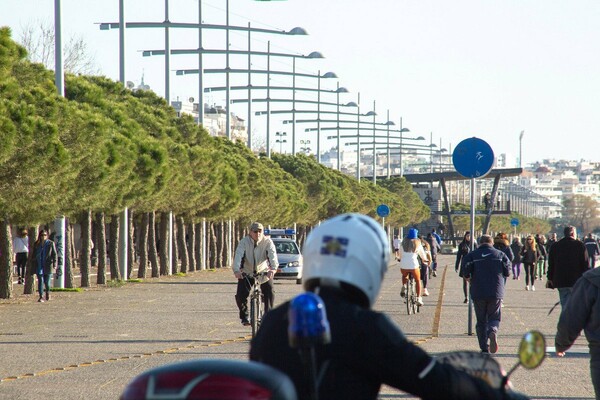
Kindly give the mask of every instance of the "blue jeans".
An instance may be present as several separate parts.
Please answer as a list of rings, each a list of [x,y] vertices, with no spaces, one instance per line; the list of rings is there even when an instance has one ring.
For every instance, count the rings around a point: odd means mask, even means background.
[[[50,291],[49,285],[50,277],[51,274],[37,274],[38,282],[38,288],[39,296],[42,297],[43,295],[43,291],[45,285],[45,287],[46,292]]]
[[[480,349],[487,352],[488,350],[488,340],[490,332],[495,332],[497,335],[501,319],[501,299],[482,299],[478,300],[473,300],[475,314],[477,322],[476,325],[476,331],[478,338]]]
[[[572,287],[564,287],[556,289],[558,290],[561,307],[561,308],[565,309],[564,308],[572,291]]]

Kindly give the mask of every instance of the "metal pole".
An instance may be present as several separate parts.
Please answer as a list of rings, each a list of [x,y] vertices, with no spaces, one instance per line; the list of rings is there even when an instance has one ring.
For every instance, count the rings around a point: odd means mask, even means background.
[[[470,201],[471,211],[470,209],[471,225],[471,251],[475,250],[475,179],[471,178],[470,183],[471,181],[470,194],[471,196]],[[472,301],[470,294],[470,287],[471,286],[467,285],[468,295],[468,335],[473,335],[473,331],[472,326],[473,322],[472,309],[473,308]]]
[[[317,101],[317,161],[320,165],[321,161],[321,154],[320,147],[321,141],[320,134],[321,136],[320,127],[320,102],[321,84],[320,86],[321,78],[321,72],[319,69],[318,74],[318,80]]]
[[[399,155],[400,173],[400,177],[403,177],[403,159],[402,155],[403,149],[403,141],[402,122],[402,116],[400,119],[400,144]]]
[[[64,67],[62,43],[62,28],[61,15],[62,9],[60,0],[55,0],[54,6],[55,18],[55,83],[59,96],[64,97]],[[65,220],[65,216],[58,216],[55,220],[54,225],[56,234],[55,239],[57,243],[57,251],[61,251],[64,255]],[[65,268],[65,263],[64,256],[58,256],[57,269],[63,272],[52,283],[52,287],[64,288],[64,280],[65,276],[64,272]]]
[[[128,233],[129,229],[128,218],[128,210],[127,206],[122,212],[120,216],[119,237],[118,255],[121,277],[123,281],[126,281],[128,277],[127,273],[128,257]],[[125,11],[124,0],[119,0],[119,20],[120,24],[119,35],[119,57],[120,81],[124,86],[126,85],[125,70],[125,33],[126,29],[124,13]]]
[[[230,53],[229,22],[229,0],[226,0],[226,133],[227,139],[231,140],[232,137],[231,132],[231,121],[230,98]]]
[[[389,180],[390,176],[390,142],[389,121],[390,123],[389,114],[389,108],[387,111],[387,118],[386,122],[387,130],[387,177]]]
[[[375,144],[376,138],[375,136],[376,132],[376,102],[374,99],[373,104],[373,155],[373,159],[372,163],[373,169],[373,184],[376,184],[376,142]]]
[[[336,100],[337,112],[336,111],[337,116],[337,167],[336,169],[339,171],[341,170],[341,163],[340,134],[339,113],[339,80],[337,83],[336,97],[337,101]]]
[[[266,146],[267,158],[271,158],[270,132],[270,41],[268,41],[267,48],[267,106],[267,115],[266,138]]]
[[[357,164],[356,177],[359,182],[360,180],[361,175],[360,172],[360,160],[361,162],[360,155],[361,150],[360,143],[360,92],[358,93],[357,104],[357,139],[358,137],[357,144]]]
[[[248,70],[248,110],[247,115],[248,113],[247,136],[248,134],[247,144],[248,148],[252,151],[252,126],[251,122],[252,118],[252,91],[251,86],[252,88],[251,81],[251,32],[250,28],[252,24],[248,23],[248,62],[247,66]]]
[[[204,108],[203,67],[203,38],[202,27],[200,26],[198,31],[199,35],[198,37],[199,47],[198,59],[199,79],[198,112],[198,125],[204,125]],[[202,25],[202,0],[199,0],[198,17],[198,23]]]
[[[168,239],[167,237],[168,243],[168,275],[172,275],[173,271],[173,213],[169,211],[168,216],[169,219],[168,224]]]
[[[296,115],[295,111],[296,102],[295,104],[296,96],[296,57],[293,57],[293,69],[292,78],[293,82],[292,87],[293,85],[292,112],[292,156],[296,156],[296,134],[295,136],[296,128]]]
[[[206,247],[207,249],[206,242],[206,218],[202,218],[202,241],[201,246],[202,244],[201,265],[201,270],[206,270],[207,268],[207,260]]]
[[[170,106],[170,38],[169,28],[168,25],[165,29],[165,99]],[[165,23],[169,23],[169,1],[165,0]]]

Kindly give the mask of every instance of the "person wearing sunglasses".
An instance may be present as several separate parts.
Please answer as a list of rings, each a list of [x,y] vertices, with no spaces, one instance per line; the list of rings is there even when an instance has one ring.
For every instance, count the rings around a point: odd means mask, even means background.
[[[45,289],[45,299],[47,302],[50,298],[49,292],[50,290],[49,283],[51,275],[56,268],[57,253],[54,241],[49,240],[47,231],[41,229],[34,244],[33,254],[34,254],[33,262],[34,270],[37,276],[39,297],[38,302],[44,302],[44,287]]]

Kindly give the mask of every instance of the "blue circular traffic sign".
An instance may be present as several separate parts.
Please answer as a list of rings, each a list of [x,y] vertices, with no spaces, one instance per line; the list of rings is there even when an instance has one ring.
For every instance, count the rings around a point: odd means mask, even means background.
[[[511,226],[515,227],[519,225],[519,219],[517,218],[512,218],[510,222]]]
[[[457,172],[463,176],[469,178],[478,178],[483,177],[491,171],[494,163],[494,154],[492,149],[486,141],[475,137],[462,140],[456,147],[453,153],[453,163]]]
[[[378,206],[376,211],[378,216],[383,218],[387,217],[390,213],[390,208],[386,204],[382,204]]]

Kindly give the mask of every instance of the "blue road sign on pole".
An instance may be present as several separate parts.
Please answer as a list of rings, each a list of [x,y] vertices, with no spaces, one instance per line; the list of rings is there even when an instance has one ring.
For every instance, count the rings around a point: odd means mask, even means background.
[[[469,178],[480,178],[486,176],[491,170],[494,163],[494,152],[487,142],[475,137],[462,140],[456,147],[453,153],[453,164],[456,170],[463,176]]]
[[[519,219],[517,218],[512,218],[510,222],[511,224],[511,226],[515,227],[519,225]]]
[[[390,213],[390,207],[384,204],[382,204],[378,206],[376,212],[377,210],[377,215],[383,218],[387,217]]]

